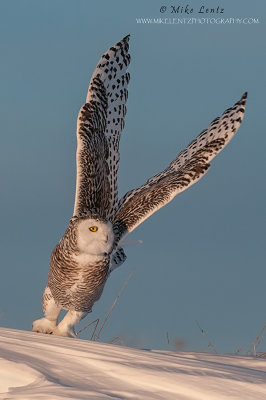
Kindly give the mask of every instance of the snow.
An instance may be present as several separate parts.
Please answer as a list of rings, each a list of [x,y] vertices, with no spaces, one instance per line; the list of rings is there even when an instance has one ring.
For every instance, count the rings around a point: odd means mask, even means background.
[[[52,336],[23,331],[0,328],[0,399],[17,399],[21,400],[40,399],[59,400],[68,399],[123,399],[148,400],[152,399],[169,400],[213,400],[230,399],[253,400],[266,399],[266,359],[236,355],[220,355],[205,353],[196,353],[140,350],[114,345],[75,339]]]

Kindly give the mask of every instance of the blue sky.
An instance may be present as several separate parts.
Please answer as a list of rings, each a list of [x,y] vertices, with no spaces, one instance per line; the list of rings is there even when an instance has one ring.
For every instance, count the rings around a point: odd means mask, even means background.
[[[184,5],[188,3],[151,0],[126,3],[121,0],[95,2],[67,0],[1,0],[0,5],[1,144],[0,148],[1,214],[1,256],[0,311],[5,312],[0,321],[2,326],[20,329],[31,329],[31,322],[41,315],[41,296],[47,280],[50,253],[66,229],[73,210],[75,183],[76,118],[80,107],[84,102],[90,77],[102,53],[127,34],[131,33],[130,48],[131,56],[128,110],[120,148],[121,157],[119,179],[120,197],[129,189],[140,186],[148,178],[166,167],[185,146],[217,116],[239,99],[245,91],[249,92],[245,118],[237,135],[229,145],[212,163],[212,168],[204,178],[142,224],[128,239],[142,240],[143,244],[127,248],[128,261],[110,277],[100,301],[95,304],[93,312],[80,326],[98,317],[103,319],[131,270],[135,271],[103,331],[101,339],[105,341],[117,336],[123,337],[128,345],[167,349],[166,331],[170,338],[184,338],[186,350],[202,351],[208,346],[195,321],[203,327],[219,352],[233,352],[241,346],[247,348],[265,323],[265,146],[265,32],[266,5],[260,1],[234,0],[210,1],[209,6],[223,6],[224,14],[198,15],[199,1],[190,1],[197,24],[136,24],[136,18],[183,18],[184,15],[171,14],[171,5]],[[258,18],[260,23],[208,23],[201,18]],[[160,13],[162,5],[168,6],[166,12]]]

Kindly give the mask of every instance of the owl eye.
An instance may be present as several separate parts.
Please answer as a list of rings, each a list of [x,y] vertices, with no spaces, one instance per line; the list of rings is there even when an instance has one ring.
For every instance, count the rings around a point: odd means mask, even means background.
[[[94,226],[90,227],[89,226],[89,230],[93,232],[96,232],[98,229],[98,227]]]

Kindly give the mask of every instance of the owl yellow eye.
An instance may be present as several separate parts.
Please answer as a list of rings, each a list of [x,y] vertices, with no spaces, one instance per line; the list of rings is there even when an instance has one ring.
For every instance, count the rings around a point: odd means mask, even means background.
[[[98,229],[98,227],[94,226],[90,227],[89,226],[89,230],[93,232],[96,232]]]

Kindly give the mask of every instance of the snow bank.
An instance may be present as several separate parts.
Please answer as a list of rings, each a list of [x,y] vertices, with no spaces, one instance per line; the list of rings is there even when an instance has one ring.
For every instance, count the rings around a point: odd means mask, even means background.
[[[253,400],[266,400],[266,360],[243,356],[219,355],[200,353],[178,353],[162,351],[146,351],[106,344],[0,328],[0,399],[17,399],[21,400],[40,399],[59,400],[68,399],[123,399],[148,400],[152,399],[169,400],[226,400],[230,399]]]

